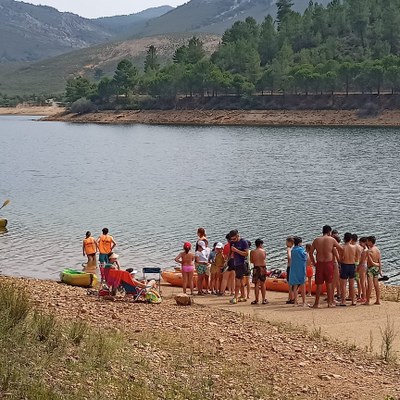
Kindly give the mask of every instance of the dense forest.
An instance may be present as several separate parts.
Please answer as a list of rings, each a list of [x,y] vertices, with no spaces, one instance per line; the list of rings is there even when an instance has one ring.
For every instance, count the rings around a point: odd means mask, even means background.
[[[400,0],[334,0],[325,7],[311,0],[303,15],[292,10],[293,2],[289,0],[277,0],[278,11],[276,19],[268,15],[260,25],[252,18],[237,22],[223,34],[218,50],[209,57],[205,52],[201,41],[195,36],[185,45],[177,49],[170,63],[160,67],[155,46],[148,48],[143,71],[128,60],[123,60],[118,64],[113,77],[103,77],[99,82],[92,82],[81,76],[67,81],[66,100],[71,104],[77,101],[83,105],[86,98],[97,104],[108,104],[117,101],[128,104],[135,98],[146,96],[159,99],[175,98],[179,96],[198,96],[238,95],[242,96],[295,94],[304,96],[325,94],[374,93],[379,95],[383,92],[394,94],[400,91]]]

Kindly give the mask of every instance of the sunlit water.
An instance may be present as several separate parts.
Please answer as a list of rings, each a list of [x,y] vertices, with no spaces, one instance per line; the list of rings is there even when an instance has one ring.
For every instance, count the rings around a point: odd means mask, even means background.
[[[285,266],[285,238],[289,235],[301,235],[306,243],[319,234],[324,223],[330,224],[340,232],[351,231],[360,235],[375,234],[383,256],[385,274],[395,276],[399,268],[398,244],[400,163],[400,135],[397,129],[371,128],[344,128],[176,127],[133,125],[129,126],[73,125],[64,123],[35,121],[28,117],[0,117],[0,203],[10,197],[12,204],[0,211],[0,216],[9,219],[8,231],[0,234],[0,271],[4,274],[56,279],[61,268],[79,266],[85,259],[82,255],[81,246],[84,233],[90,229],[96,238],[104,227],[108,227],[117,242],[121,263],[126,267],[171,266],[184,240],[194,241],[198,226],[205,226],[211,242],[222,241],[229,230],[238,228],[242,236],[252,241],[259,237],[264,239],[271,267],[280,268]],[[400,283],[399,276],[390,281]]]

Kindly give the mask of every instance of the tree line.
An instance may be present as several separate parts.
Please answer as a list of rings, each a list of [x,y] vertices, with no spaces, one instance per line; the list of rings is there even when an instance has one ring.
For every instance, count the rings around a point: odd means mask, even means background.
[[[83,76],[68,80],[66,88],[66,99],[70,104],[83,97],[102,104],[121,99],[129,99],[132,94],[147,95],[158,98],[173,98],[179,95],[200,96],[271,94],[300,94],[373,93],[388,91],[393,94],[400,91],[400,0],[334,0],[325,7],[311,0],[303,14],[294,11],[292,0],[277,0],[278,11],[276,19],[268,15],[260,25],[252,17],[234,23],[223,35],[218,48],[211,56],[207,56],[200,38],[192,37],[187,44],[178,48],[169,63],[161,67],[156,47],[148,47],[142,73],[129,59],[121,60],[112,77],[104,77],[96,84]]]

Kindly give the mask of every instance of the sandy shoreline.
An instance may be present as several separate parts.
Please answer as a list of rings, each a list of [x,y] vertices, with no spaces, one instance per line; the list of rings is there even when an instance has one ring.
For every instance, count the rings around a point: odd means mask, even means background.
[[[400,126],[400,112],[391,110],[385,111],[379,116],[371,118],[358,118],[357,111],[317,110],[287,111],[283,110],[247,111],[241,111],[215,110],[211,111],[201,110],[173,110],[167,111],[137,110],[135,111],[105,111],[81,115],[60,113],[46,117],[44,121],[59,121],[81,123],[116,124],[150,124],[173,125],[210,125],[233,126],[352,126],[357,127],[372,126],[395,127]]]
[[[43,311],[52,313],[62,320],[84,320],[93,327],[113,329],[124,334],[132,345],[132,352],[143,351],[135,347],[137,342],[145,338],[145,345],[152,348],[152,353],[148,353],[150,362],[157,360],[172,360],[167,364],[161,364],[160,373],[176,381],[182,377],[176,374],[175,366],[182,362],[188,365],[197,357],[205,361],[193,364],[195,371],[214,377],[213,391],[217,394],[204,398],[223,399],[227,398],[246,399],[260,398],[281,399],[339,398],[354,399],[383,399],[391,396],[400,397],[400,372],[397,367],[382,362],[361,348],[353,346],[352,342],[344,343],[327,340],[317,334],[318,322],[308,330],[292,325],[285,325],[274,319],[274,310],[279,302],[280,313],[292,318],[294,314],[301,315],[306,324],[312,325],[312,310],[281,306],[281,297],[270,296],[270,305],[254,307],[255,313],[248,314],[249,305],[245,303],[230,307],[225,298],[218,300],[213,296],[206,296],[201,299],[195,298],[196,304],[191,307],[177,307],[172,294],[181,292],[181,288],[163,287],[164,302],[159,305],[134,304],[121,301],[110,302],[95,296],[88,296],[85,289],[63,285],[56,282],[0,276],[0,282],[10,282],[14,285],[25,287],[35,306]],[[247,390],[264,382],[269,387],[267,396],[254,395]],[[347,310],[322,309],[316,311],[336,321],[342,317],[334,313]],[[194,352],[190,360],[182,356],[190,352]],[[232,372],[225,371],[227,365],[231,366]],[[359,308],[352,309],[348,312],[357,312]],[[385,303],[380,312],[385,312]],[[360,307],[360,312],[369,309]],[[215,303],[222,300],[221,306]]]
[[[15,115],[46,116],[50,116],[55,114],[60,113],[61,108],[54,106],[33,106],[19,105],[15,107],[0,107],[0,115]]]

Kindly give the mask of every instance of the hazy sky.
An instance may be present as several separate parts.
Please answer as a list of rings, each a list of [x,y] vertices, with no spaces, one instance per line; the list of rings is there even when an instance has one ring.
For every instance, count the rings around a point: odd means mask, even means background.
[[[84,17],[93,18],[97,17],[136,13],[145,9],[162,5],[168,5],[175,6],[183,4],[190,0],[107,0],[24,0],[24,2],[34,4],[48,5],[54,7],[60,11],[69,11]]]

